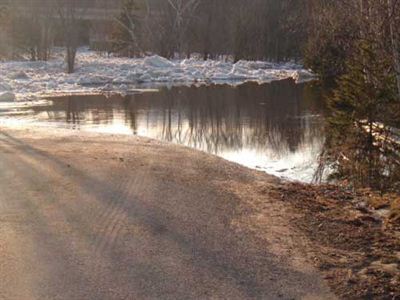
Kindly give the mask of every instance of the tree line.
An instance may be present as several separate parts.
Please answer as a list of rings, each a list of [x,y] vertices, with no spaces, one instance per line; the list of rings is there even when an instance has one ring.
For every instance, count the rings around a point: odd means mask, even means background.
[[[253,0],[249,1],[235,0],[169,0],[165,1],[155,0],[125,0],[123,4],[123,9],[117,20],[117,27],[113,37],[115,49],[126,55],[136,56],[147,52],[156,53],[169,58],[177,56],[184,57],[190,57],[193,53],[200,54],[204,59],[225,56],[232,56],[234,60],[247,59],[258,59],[280,61],[302,58],[302,43],[306,38],[307,33],[306,26],[298,26],[305,21],[303,1],[295,0]]]
[[[25,1],[27,5],[21,5],[22,0],[9,1],[2,7],[8,7],[7,16],[2,18],[2,33],[6,32],[8,37],[7,46],[13,56],[29,55],[32,60],[46,60],[53,45],[66,46],[70,43],[80,45],[89,43],[88,35],[98,36],[102,38],[94,43],[92,48],[127,56],[143,56],[149,54],[157,54],[168,58],[179,57],[189,57],[196,53],[205,59],[223,57],[229,57],[235,60],[250,59],[281,61],[301,59],[303,43],[306,39],[307,27],[299,24],[306,22],[302,0],[249,0],[124,0],[116,1],[102,0],[105,4],[101,6],[103,10],[109,9],[110,15],[104,20],[86,20],[79,17],[81,12],[93,6],[98,6],[99,0],[78,1],[74,0],[45,0]],[[5,56],[5,49],[0,49],[0,55]],[[117,7],[119,13],[111,16],[115,13]]]
[[[85,43],[85,26],[89,26],[82,18],[82,12],[89,7],[81,4],[91,1],[87,0],[78,1],[74,0],[35,0],[31,1],[19,0],[2,0],[0,7],[2,14],[0,17],[0,59],[22,59],[27,57],[33,61],[39,60],[46,61],[51,57],[51,52],[54,46],[60,46],[65,47],[66,51],[65,59],[67,67],[66,71],[70,73],[74,72],[75,59],[78,47]]]

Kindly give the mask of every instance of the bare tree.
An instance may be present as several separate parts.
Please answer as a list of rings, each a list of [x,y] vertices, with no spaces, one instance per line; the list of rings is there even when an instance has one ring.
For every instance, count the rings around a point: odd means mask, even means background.
[[[63,42],[66,49],[66,56],[65,58],[67,66],[67,73],[73,73],[75,69],[75,63],[77,51],[80,41],[81,34],[80,30],[80,26],[83,16],[85,12],[85,7],[81,5],[78,0],[59,0],[58,14],[60,21],[61,29],[63,37]]]
[[[56,22],[54,18],[54,14],[56,13],[56,8],[53,0],[41,0],[39,19],[39,29],[40,31],[39,36],[39,40],[37,52],[38,59],[46,61],[50,58],[51,49],[53,45],[54,41],[54,29]]]
[[[19,1],[15,1],[9,2],[6,19],[8,20],[5,30],[7,32],[9,41],[8,43],[12,49],[13,55],[14,57],[28,54],[31,60],[48,60],[53,40],[54,18],[53,1],[49,0],[37,0],[26,3]]]
[[[199,5],[202,0],[167,0],[169,5],[172,10],[172,15],[171,13],[173,28],[172,26],[172,31],[175,35],[174,41],[175,39],[176,50],[179,54],[183,54],[183,46],[187,31],[192,20],[195,12]]]
[[[113,18],[116,24],[113,44],[115,49],[114,50],[122,54],[127,56],[132,57],[136,55],[141,51],[138,40],[137,31],[138,31],[137,27],[138,23],[136,14],[139,9],[139,7],[136,0],[125,0],[123,4],[121,14]]]

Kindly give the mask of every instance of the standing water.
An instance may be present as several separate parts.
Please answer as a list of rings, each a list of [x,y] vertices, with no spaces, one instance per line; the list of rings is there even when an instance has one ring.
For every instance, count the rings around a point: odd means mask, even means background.
[[[0,119],[8,118],[43,123],[54,126],[79,130],[121,134],[133,134],[184,145],[210,153],[252,168],[256,168],[287,179],[310,182],[317,167],[317,160],[323,146],[323,103],[313,90],[312,83],[296,84],[290,80],[261,85],[248,83],[237,87],[218,85],[199,87],[185,87],[163,88],[156,92],[142,93],[125,97],[117,96],[108,97],[102,96],[73,96],[53,98],[44,105],[20,107]]]

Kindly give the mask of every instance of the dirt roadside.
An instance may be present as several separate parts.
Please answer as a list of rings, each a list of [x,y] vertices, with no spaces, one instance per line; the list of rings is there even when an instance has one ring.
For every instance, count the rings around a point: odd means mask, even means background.
[[[308,237],[312,247],[310,254],[314,256],[314,264],[323,274],[333,291],[343,299],[400,299],[400,223],[397,215],[388,213],[382,216],[374,203],[379,199],[380,207],[389,207],[389,202],[396,203],[396,211],[398,207],[398,199],[388,199],[369,191],[350,191],[344,187],[325,185],[318,187],[293,183],[285,183],[272,192],[277,198],[291,206],[294,211],[301,211],[301,216],[292,222]]]
[[[0,127],[0,299],[328,299],[336,298],[327,286],[340,298],[393,299],[400,295],[399,272],[399,238],[397,229],[384,223],[366,211],[361,211],[354,200],[359,196],[330,187],[317,187],[283,182],[273,177],[194,150],[142,138],[84,133],[56,130],[10,128]]]

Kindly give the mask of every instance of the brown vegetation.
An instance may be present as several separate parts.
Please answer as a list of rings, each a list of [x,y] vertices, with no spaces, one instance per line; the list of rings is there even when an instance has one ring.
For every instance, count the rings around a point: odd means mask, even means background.
[[[294,184],[282,184],[280,188],[276,189],[273,193],[281,198],[288,205],[292,205],[298,210],[302,212],[294,222],[302,230],[307,233],[312,245],[310,255],[319,269],[323,272],[325,277],[337,295],[345,299],[397,299],[400,295],[400,238],[399,197],[394,195],[381,196],[369,190],[360,190],[354,193],[344,187],[332,186],[307,186]],[[386,212],[383,208],[388,208],[391,203],[391,212]]]

